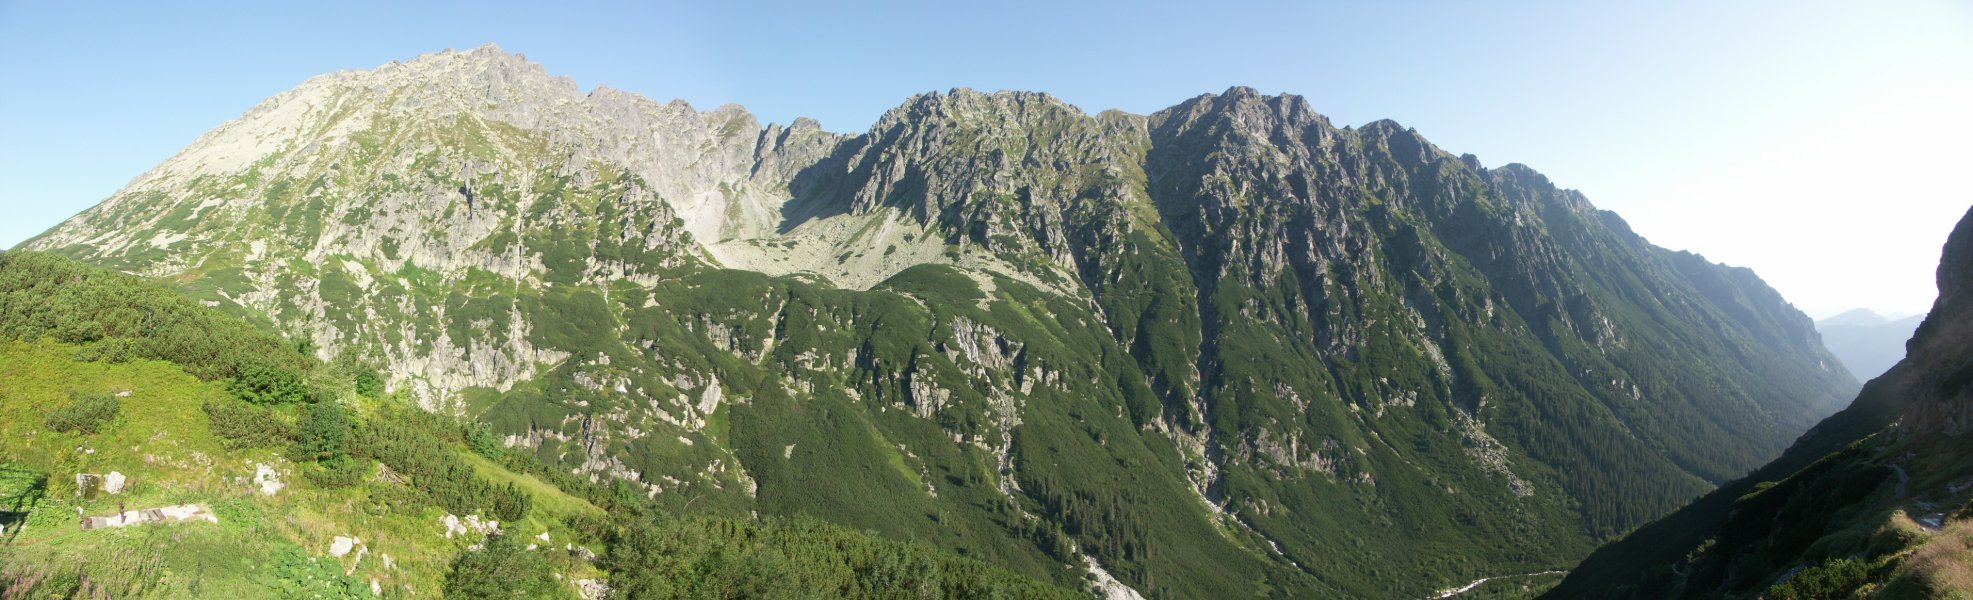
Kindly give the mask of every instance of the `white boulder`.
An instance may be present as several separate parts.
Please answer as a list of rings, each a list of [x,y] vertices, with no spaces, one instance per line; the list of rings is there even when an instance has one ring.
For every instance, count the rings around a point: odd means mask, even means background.
[[[278,472],[268,465],[263,463],[256,463],[253,479],[254,484],[262,495],[272,496],[285,487],[284,482],[280,480]]]
[[[329,552],[331,556],[339,558],[347,555],[361,543],[359,539],[351,537],[338,536],[333,539]]]

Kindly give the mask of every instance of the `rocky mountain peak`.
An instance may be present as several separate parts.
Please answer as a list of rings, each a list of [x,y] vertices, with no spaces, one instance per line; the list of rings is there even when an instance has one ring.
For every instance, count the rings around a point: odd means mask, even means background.
[[[850,204],[854,212],[868,212],[884,206],[900,207],[926,223],[938,223],[954,206],[969,205],[974,199],[1020,193],[1018,188],[1029,187],[1034,176],[1021,171],[1037,167],[1051,171],[1102,160],[1109,142],[1099,121],[1072,105],[1046,93],[1007,91],[985,93],[966,88],[956,88],[945,93],[934,92],[915,96],[882,116],[848,158],[850,175],[858,188]],[[933,180],[920,180],[929,173]]]
[[[903,126],[921,127],[942,125],[981,128],[1016,126],[1041,116],[1086,116],[1080,109],[1046,93],[1022,91],[981,92],[970,88],[960,87],[944,92],[932,92],[916,95],[882,115],[871,130],[871,135],[882,136],[887,131]]]
[[[793,175],[832,151],[841,138],[808,121],[791,130],[769,129],[738,104],[701,112],[682,101],[664,103],[604,86],[584,95],[573,81],[493,45],[467,51],[443,51],[373,69],[326,74],[268,99],[238,119],[213,130],[109,199],[29,245],[46,248],[83,247],[91,258],[136,272],[162,274],[202,264],[225,273],[225,300],[262,310],[321,313],[320,298],[278,306],[284,260],[298,259],[340,270],[362,264],[359,289],[372,287],[381,273],[418,269],[455,281],[477,271],[528,283],[548,278],[649,277],[684,264],[718,258],[715,243],[776,229]],[[533,372],[539,354],[516,336],[508,348],[483,349],[471,369],[452,348],[389,347],[383,353],[433,390],[478,385],[505,386]],[[310,332],[326,354],[375,338],[361,331],[326,327]],[[608,229],[572,248],[568,233],[598,225],[599,215],[609,215]],[[584,258],[604,246],[636,249],[627,256]]]
[[[433,70],[477,71],[489,69],[519,73],[533,73],[552,78],[544,66],[530,60],[522,53],[510,53],[492,42],[478,47],[464,50],[448,49],[420,55],[408,61],[393,61],[392,65],[401,66],[407,65]]]
[[[471,54],[502,55],[508,54],[497,42],[489,42],[480,46],[464,52]],[[514,56],[524,59],[525,54],[515,54]]]
[[[1941,310],[1960,311],[1973,310],[1968,304],[1973,304],[1973,211],[1969,211],[1956,226],[1943,248],[1941,263],[1937,270],[1937,283],[1940,295],[1934,306],[1934,312]]]
[[[1219,94],[1204,94],[1152,115],[1153,127],[1163,126],[1191,129],[1203,124],[1212,124],[1211,130],[1236,131],[1265,140],[1276,134],[1312,128],[1329,129],[1330,123],[1326,117],[1315,112],[1305,97],[1291,94],[1265,95],[1250,87],[1234,86]]]
[[[509,96],[518,88],[550,91],[564,101],[580,92],[573,79],[551,74],[544,66],[528,60],[525,55],[505,52],[495,45],[489,44],[469,51],[445,51],[422,55],[410,61],[388,65],[369,71],[355,72],[366,75],[372,85],[402,87],[413,80],[419,85],[411,88],[431,92],[447,92],[467,99],[497,102],[526,101],[533,98]]]
[[[1263,94],[1253,87],[1233,86],[1219,95],[1218,100],[1222,105],[1233,106],[1258,105],[1263,106],[1274,113],[1290,120],[1299,121],[1308,119],[1321,118],[1304,96],[1286,93],[1273,95]]]
[[[1311,117],[1319,117],[1305,97],[1294,94],[1283,94],[1273,95],[1265,94],[1252,87],[1235,85],[1218,94],[1204,94],[1193,99],[1197,101],[1203,101],[1216,111],[1231,112],[1258,110],[1272,112],[1278,115],[1291,115]]]
[[[1381,150],[1398,163],[1409,168],[1418,168],[1449,155],[1422,137],[1416,130],[1389,119],[1378,119],[1355,129],[1356,133],[1365,144]]]
[[[823,131],[822,123],[812,118],[806,117],[797,117],[786,129],[792,131],[811,132],[809,131],[818,132]]]

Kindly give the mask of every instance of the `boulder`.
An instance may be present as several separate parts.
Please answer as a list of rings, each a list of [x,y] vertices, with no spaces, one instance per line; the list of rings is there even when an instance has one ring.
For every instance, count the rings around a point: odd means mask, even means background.
[[[253,479],[254,485],[262,495],[271,496],[277,493],[285,487],[285,483],[279,478],[279,474],[270,466],[264,463],[256,463]]]
[[[339,558],[347,555],[361,543],[360,539],[351,537],[338,536],[333,539],[329,552],[331,556]]]

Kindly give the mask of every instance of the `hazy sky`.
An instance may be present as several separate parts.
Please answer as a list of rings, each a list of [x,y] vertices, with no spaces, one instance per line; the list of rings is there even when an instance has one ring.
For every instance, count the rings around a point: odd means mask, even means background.
[[[1801,308],[1819,317],[1851,306],[1917,314],[1929,306],[1940,244],[1972,200],[1973,2],[1527,2],[1365,2],[1363,6],[1300,2],[921,2],[850,5],[831,2],[646,4],[337,2],[204,4],[195,2],[97,3],[0,0],[0,247],[9,247],[92,205],[205,132],[316,73],[375,66],[437,50],[497,43],[589,88],[601,83],[664,100],[681,97],[704,109],[734,101],[772,122],[812,115],[833,131],[860,131],[911,94],[954,87],[1047,90],[1091,112],[1114,107],[1144,114],[1234,84],[1303,95],[1340,125],[1394,118],[1454,153],[1476,153],[1487,166],[1523,162],[1621,215],[1653,242],[1755,270]]]

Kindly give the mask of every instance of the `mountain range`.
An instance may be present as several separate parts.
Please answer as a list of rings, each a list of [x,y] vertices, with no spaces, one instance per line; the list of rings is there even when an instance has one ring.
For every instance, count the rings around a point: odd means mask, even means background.
[[[589,90],[492,46],[313,78],[212,131],[99,204],[21,246],[160,281],[208,307],[282,333],[317,361],[372,367],[408,403],[485,426],[503,447],[599,486],[617,486],[672,514],[817,519],[1110,597],[1422,597],[1484,577],[1565,570],[1594,548],[1776,458],[1803,432],[1845,406],[1858,387],[1804,316],[1751,272],[1651,245],[1616,216],[1521,164],[1488,168],[1390,120],[1340,128],[1299,97],[1232,87],[1147,115],[1085,112],[1044,93],[954,91],[913,96],[859,135],[830,133],[811,120],[765,125],[736,105],[706,111],[602,87]]]
[[[1816,327],[1826,347],[1859,379],[1867,380],[1881,375],[1906,355],[1906,343],[1924,318],[1924,314],[1891,319],[1866,309],[1854,309],[1816,322]]]

